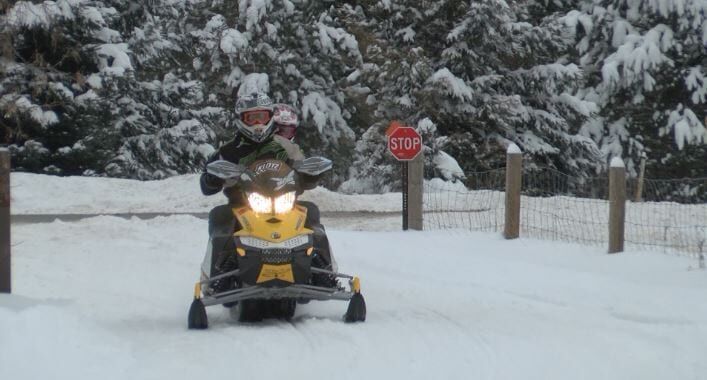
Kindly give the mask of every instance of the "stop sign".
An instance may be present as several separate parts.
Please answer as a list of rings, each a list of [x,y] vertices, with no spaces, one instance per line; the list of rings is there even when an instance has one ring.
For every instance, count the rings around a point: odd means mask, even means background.
[[[388,149],[395,158],[400,161],[407,161],[412,160],[419,154],[422,149],[422,141],[421,137],[414,128],[404,126],[400,126],[391,131],[388,137]]]

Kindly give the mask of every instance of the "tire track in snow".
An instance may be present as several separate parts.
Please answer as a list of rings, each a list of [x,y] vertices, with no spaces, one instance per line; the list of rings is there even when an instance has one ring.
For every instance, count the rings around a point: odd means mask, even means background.
[[[464,337],[468,338],[472,343],[468,345],[476,349],[469,353],[470,356],[485,365],[478,369],[476,374],[468,377],[475,379],[491,379],[496,377],[496,369],[499,361],[497,353],[487,339],[484,338],[482,334],[475,329],[466,326],[453,318],[433,308],[428,307],[424,308],[431,314],[447,322],[447,325]],[[485,358],[485,360],[477,360],[481,357]],[[479,355],[474,355],[475,352]]]

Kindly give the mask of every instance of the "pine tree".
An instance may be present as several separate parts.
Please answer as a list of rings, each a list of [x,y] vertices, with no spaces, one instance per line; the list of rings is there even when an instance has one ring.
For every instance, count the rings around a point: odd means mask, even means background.
[[[230,3],[208,6],[210,16],[199,29],[190,33],[194,59],[193,64],[199,79],[208,84],[212,95],[224,100],[222,105],[230,110],[237,94],[256,89],[268,92],[275,101],[291,104],[301,111],[302,123],[298,132],[298,141],[309,156],[319,154],[331,157],[335,163],[334,183],[346,174],[347,161],[356,135],[348,123],[356,109],[349,99],[349,88],[353,85],[344,79],[363,63],[355,37],[342,28],[341,9],[348,5],[335,6],[327,2],[275,0],[256,1],[242,0],[236,10]],[[223,141],[233,137],[233,129],[226,128],[218,134]]]
[[[0,100],[0,123],[5,131],[4,143],[9,143],[13,158],[13,167],[18,169],[63,174],[78,174],[100,170],[102,165],[115,150],[119,141],[113,133],[102,129],[110,105],[96,96],[84,74],[99,71],[95,52],[100,43],[115,43],[116,32],[108,27],[103,15],[111,16],[109,9],[90,2],[80,9],[66,2],[34,4],[21,1],[16,3],[2,16],[3,56],[0,64],[2,93]]]
[[[205,125],[219,110],[205,110],[201,83],[189,80],[189,73],[180,72],[179,68],[186,57],[180,47],[179,25],[174,16],[186,10],[186,3],[168,2],[152,2],[138,8],[125,1],[46,2],[40,5],[20,1],[13,5],[3,17],[3,36],[12,35],[8,44],[11,48],[2,63],[4,94],[0,100],[6,134],[17,169],[62,174],[108,174],[127,177],[152,178],[195,170],[212,151],[213,133]]]
[[[133,70],[123,75],[113,75],[109,72],[102,75],[106,88],[103,96],[118,106],[113,111],[113,129],[120,131],[121,145],[104,169],[108,175],[145,179],[161,178],[172,175],[201,170],[204,162],[213,151],[216,138],[214,130],[225,118],[225,112],[214,96],[207,96],[204,83],[196,79],[188,68],[192,61],[189,49],[185,48],[186,38],[191,26],[176,16],[191,14],[194,8],[190,2],[171,2],[155,1],[136,8],[131,2],[115,1],[115,7],[124,16],[120,21],[119,27],[126,38]]]
[[[471,3],[462,17],[454,22],[454,27],[443,37],[447,44],[441,53],[443,67],[431,77],[433,98],[438,100],[436,107],[449,121],[450,129],[440,128],[442,133],[453,138],[460,132],[463,137],[458,141],[468,140],[471,133],[472,141],[486,142],[475,152],[465,152],[460,150],[457,154],[471,154],[482,157],[496,157],[490,163],[482,161],[471,164],[475,159],[465,160],[466,169],[488,169],[502,166],[503,152],[509,143],[516,143],[526,154],[531,168],[535,165],[549,166],[564,172],[587,176],[600,165],[595,144],[579,133],[583,121],[591,117],[595,109],[593,104],[582,101],[575,96],[584,77],[577,65],[566,63],[565,55],[570,45],[565,28],[554,14],[541,19],[539,24],[532,25],[525,2],[509,3],[499,0]]]
[[[425,161],[429,177],[435,172],[434,159],[443,147],[443,139],[438,139],[436,127],[433,122],[427,119],[424,107],[426,94],[423,93],[425,81],[431,74],[432,61],[427,53],[416,44],[416,33],[407,21],[415,22],[417,11],[406,3],[384,3],[369,4],[365,10],[362,6],[349,9],[347,26],[359,41],[363,41],[362,52],[365,63],[361,69],[354,72],[348,77],[351,82],[361,81],[355,92],[354,100],[362,115],[358,118],[361,137],[357,142],[353,163],[349,170],[349,179],[339,189],[346,192],[383,192],[400,189],[399,163],[387,151],[385,132],[392,120],[399,120],[414,127],[423,135]],[[428,121],[418,125],[423,119]]]
[[[370,91],[366,99],[369,104],[374,104],[376,117],[385,119],[397,118],[416,126],[419,120],[429,119],[438,135],[447,137],[435,141],[435,149],[426,149],[426,160],[434,167],[439,151],[457,159],[465,171],[484,170],[503,166],[505,147],[510,143],[517,143],[529,155],[531,166],[543,165],[586,176],[591,174],[602,164],[596,143],[580,133],[583,123],[592,118],[597,109],[595,105],[577,97],[583,78],[582,72],[576,65],[565,63],[572,46],[571,36],[556,12],[540,18],[537,3],[509,3],[501,0],[471,1],[412,1],[384,2],[358,8],[360,13],[370,13],[363,20],[360,29],[369,31],[366,39],[370,41],[364,54],[365,65],[362,74]],[[352,169],[352,183],[359,182],[371,172],[371,165],[364,158],[372,149],[364,144],[386,144],[383,140],[359,140],[357,150],[358,157]],[[381,125],[374,123],[367,135],[380,135]],[[391,164],[386,156],[378,163],[384,168]]]
[[[58,174],[106,175],[148,179],[200,170],[209,152],[234,136],[232,108],[237,94],[256,89],[267,90],[276,101],[295,105],[303,121],[297,140],[308,154],[332,157],[335,169],[328,185],[350,191],[378,192],[398,189],[397,163],[386,151],[384,131],[394,118],[414,127],[425,137],[426,178],[463,179],[456,166],[468,172],[502,167],[506,145],[513,142],[521,147],[531,170],[543,165],[580,176],[594,175],[614,154],[624,156],[632,173],[640,156],[647,152],[649,176],[707,176],[702,158],[707,156],[705,120],[707,97],[707,5],[701,0],[479,0],[423,0],[335,2],[304,0],[188,0],[154,0],[139,5],[125,0],[79,1],[58,0],[39,3],[20,1],[2,5],[0,16],[0,124],[4,144],[10,144],[15,169]]]
[[[607,1],[595,0],[584,7],[582,11],[571,11],[566,18],[567,23],[576,29],[578,59],[588,76],[588,84],[584,98],[599,104],[601,118],[585,127],[586,134],[593,137],[607,156],[623,156],[627,162],[629,171],[634,174],[641,156],[645,153],[648,157],[647,172],[652,177],[707,176],[703,159],[707,154],[707,130],[703,118],[707,111],[707,83],[705,79],[707,63],[707,3],[700,0],[633,0]]]

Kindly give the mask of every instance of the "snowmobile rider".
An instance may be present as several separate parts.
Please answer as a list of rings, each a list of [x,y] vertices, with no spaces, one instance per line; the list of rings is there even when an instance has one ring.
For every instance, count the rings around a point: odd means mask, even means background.
[[[273,117],[274,122],[276,126],[276,130],[275,134],[283,137],[293,142],[296,135],[298,124],[298,117],[294,108],[286,104],[276,104]]]
[[[240,207],[246,202],[240,189],[236,186],[224,188],[224,180],[206,172],[206,165],[217,160],[224,160],[246,166],[257,160],[264,159],[276,159],[284,161],[289,165],[305,158],[299,147],[293,141],[297,118],[292,107],[274,104],[268,95],[257,92],[241,96],[237,100],[235,106],[236,117],[234,122],[237,132],[234,139],[223,145],[208,158],[200,179],[201,192],[205,195],[215,194],[222,190],[228,199],[228,204],[217,206],[209,212],[209,236],[218,235],[226,235],[230,237],[236,229],[236,220],[232,212],[232,207]],[[320,222],[320,213],[318,208],[313,202],[297,201],[299,205],[307,208],[305,227],[314,230],[314,246],[319,258],[318,266],[324,269],[336,271],[336,264],[332,256],[328,240],[324,228]],[[298,181],[302,191],[315,188],[318,179],[300,174]],[[336,285],[335,279],[318,278],[319,285]],[[215,246],[212,255],[221,250]],[[286,134],[282,130],[292,132]],[[217,257],[212,258],[218,262]]]

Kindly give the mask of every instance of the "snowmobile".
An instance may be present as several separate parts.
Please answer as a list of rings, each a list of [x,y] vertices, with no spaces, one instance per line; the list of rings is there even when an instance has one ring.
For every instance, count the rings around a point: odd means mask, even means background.
[[[292,318],[298,304],[307,303],[312,300],[341,300],[350,302],[343,318],[347,322],[364,322],[366,315],[366,308],[358,277],[336,272],[336,268],[317,266],[317,250],[313,230],[306,227],[307,209],[296,203],[300,178],[316,179],[332,167],[332,161],[319,157],[310,158],[292,163],[292,168],[283,161],[269,159],[257,161],[247,167],[222,160],[215,161],[207,165],[207,172],[224,180],[224,187],[238,186],[244,198],[243,205],[231,209],[235,222],[234,231],[227,234],[211,234],[201,270],[201,280],[195,284],[193,301],[188,314],[188,329],[204,329],[208,327],[206,306],[225,305],[241,321],[259,321],[265,318]],[[339,284],[339,278],[348,279],[348,290]],[[328,282],[314,281],[321,277],[332,279]]]

